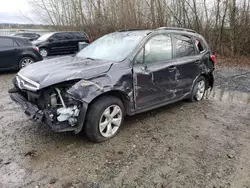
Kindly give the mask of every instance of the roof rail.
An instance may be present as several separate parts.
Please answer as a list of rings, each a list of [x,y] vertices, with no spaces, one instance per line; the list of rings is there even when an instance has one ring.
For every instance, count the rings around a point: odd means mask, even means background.
[[[174,27],[161,27],[156,29],[157,30],[174,30],[183,31],[195,33],[197,32],[191,29],[184,28]]]
[[[135,31],[146,30],[144,29],[124,29],[117,31],[120,32],[124,32],[131,31]]]

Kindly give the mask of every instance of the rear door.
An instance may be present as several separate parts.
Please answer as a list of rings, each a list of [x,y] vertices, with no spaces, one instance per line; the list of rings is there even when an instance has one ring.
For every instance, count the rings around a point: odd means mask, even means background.
[[[178,68],[178,75],[177,80],[178,78],[177,85],[177,95],[181,97],[186,95],[191,91],[194,80],[199,76],[202,70],[201,65],[202,67],[202,61],[201,57],[197,52],[194,42],[193,38],[191,36],[176,34],[173,35],[174,51],[174,56],[176,59],[178,63],[177,70]]]
[[[176,69],[177,64],[176,60],[173,59],[171,35],[167,34],[162,34],[151,37],[148,41],[143,48],[139,53],[135,59],[135,63],[133,69],[134,88],[135,98],[135,105],[137,110],[140,109],[149,107],[153,105],[156,105],[162,102],[173,100],[175,99],[176,78],[177,68]]]
[[[74,52],[78,51],[78,42],[76,38],[76,36],[74,32],[67,32],[66,34],[65,32],[65,37],[67,41],[67,52]]]
[[[66,52],[68,50],[68,46],[67,42],[68,42],[66,38],[64,33],[55,33],[54,35],[49,38],[52,39],[49,43],[49,47],[51,52],[53,53],[57,53]]]
[[[13,39],[9,38],[1,38],[0,36],[0,69],[6,69],[14,67],[18,65],[18,61],[19,61],[18,57],[19,53],[20,53],[19,48],[17,44]]]

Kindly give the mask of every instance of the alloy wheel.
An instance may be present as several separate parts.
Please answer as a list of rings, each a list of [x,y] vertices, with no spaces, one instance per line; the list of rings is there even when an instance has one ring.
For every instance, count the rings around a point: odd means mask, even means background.
[[[197,91],[195,96],[197,100],[198,101],[202,100],[203,97],[205,93],[205,81],[204,80],[200,80],[197,84]]]
[[[48,54],[47,50],[43,49],[42,50],[41,48],[40,53],[43,57],[47,57],[48,55]]]
[[[33,62],[34,64],[34,60],[30,58],[24,58],[21,63],[21,66],[22,68],[27,66],[28,65],[32,64]]]
[[[112,105],[107,108],[106,108],[101,116],[99,123],[99,130],[101,135],[106,138],[113,137],[111,136],[115,135],[121,125],[123,116],[121,108],[117,105]]]

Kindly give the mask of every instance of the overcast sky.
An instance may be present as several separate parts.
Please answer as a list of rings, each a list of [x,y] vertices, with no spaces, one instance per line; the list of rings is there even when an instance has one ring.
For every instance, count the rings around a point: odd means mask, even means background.
[[[28,0],[0,0],[0,23],[29,23],[28,19],[27,19],[21,14],[28,15],[30,11],[30,9],[29,5],[27,1]]]

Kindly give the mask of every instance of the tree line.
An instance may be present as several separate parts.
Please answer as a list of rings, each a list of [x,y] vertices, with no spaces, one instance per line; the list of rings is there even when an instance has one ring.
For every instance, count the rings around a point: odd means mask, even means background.
[[[55,30],[82,30],[87,32],[93,40],[105,34],[127,28],[156,28],[165,26],[183,27],[193,29],[205,37],[215,53],[224,56],[250,56],[250,0],[28,0],[33,10],[45,24],[52,25]]]

